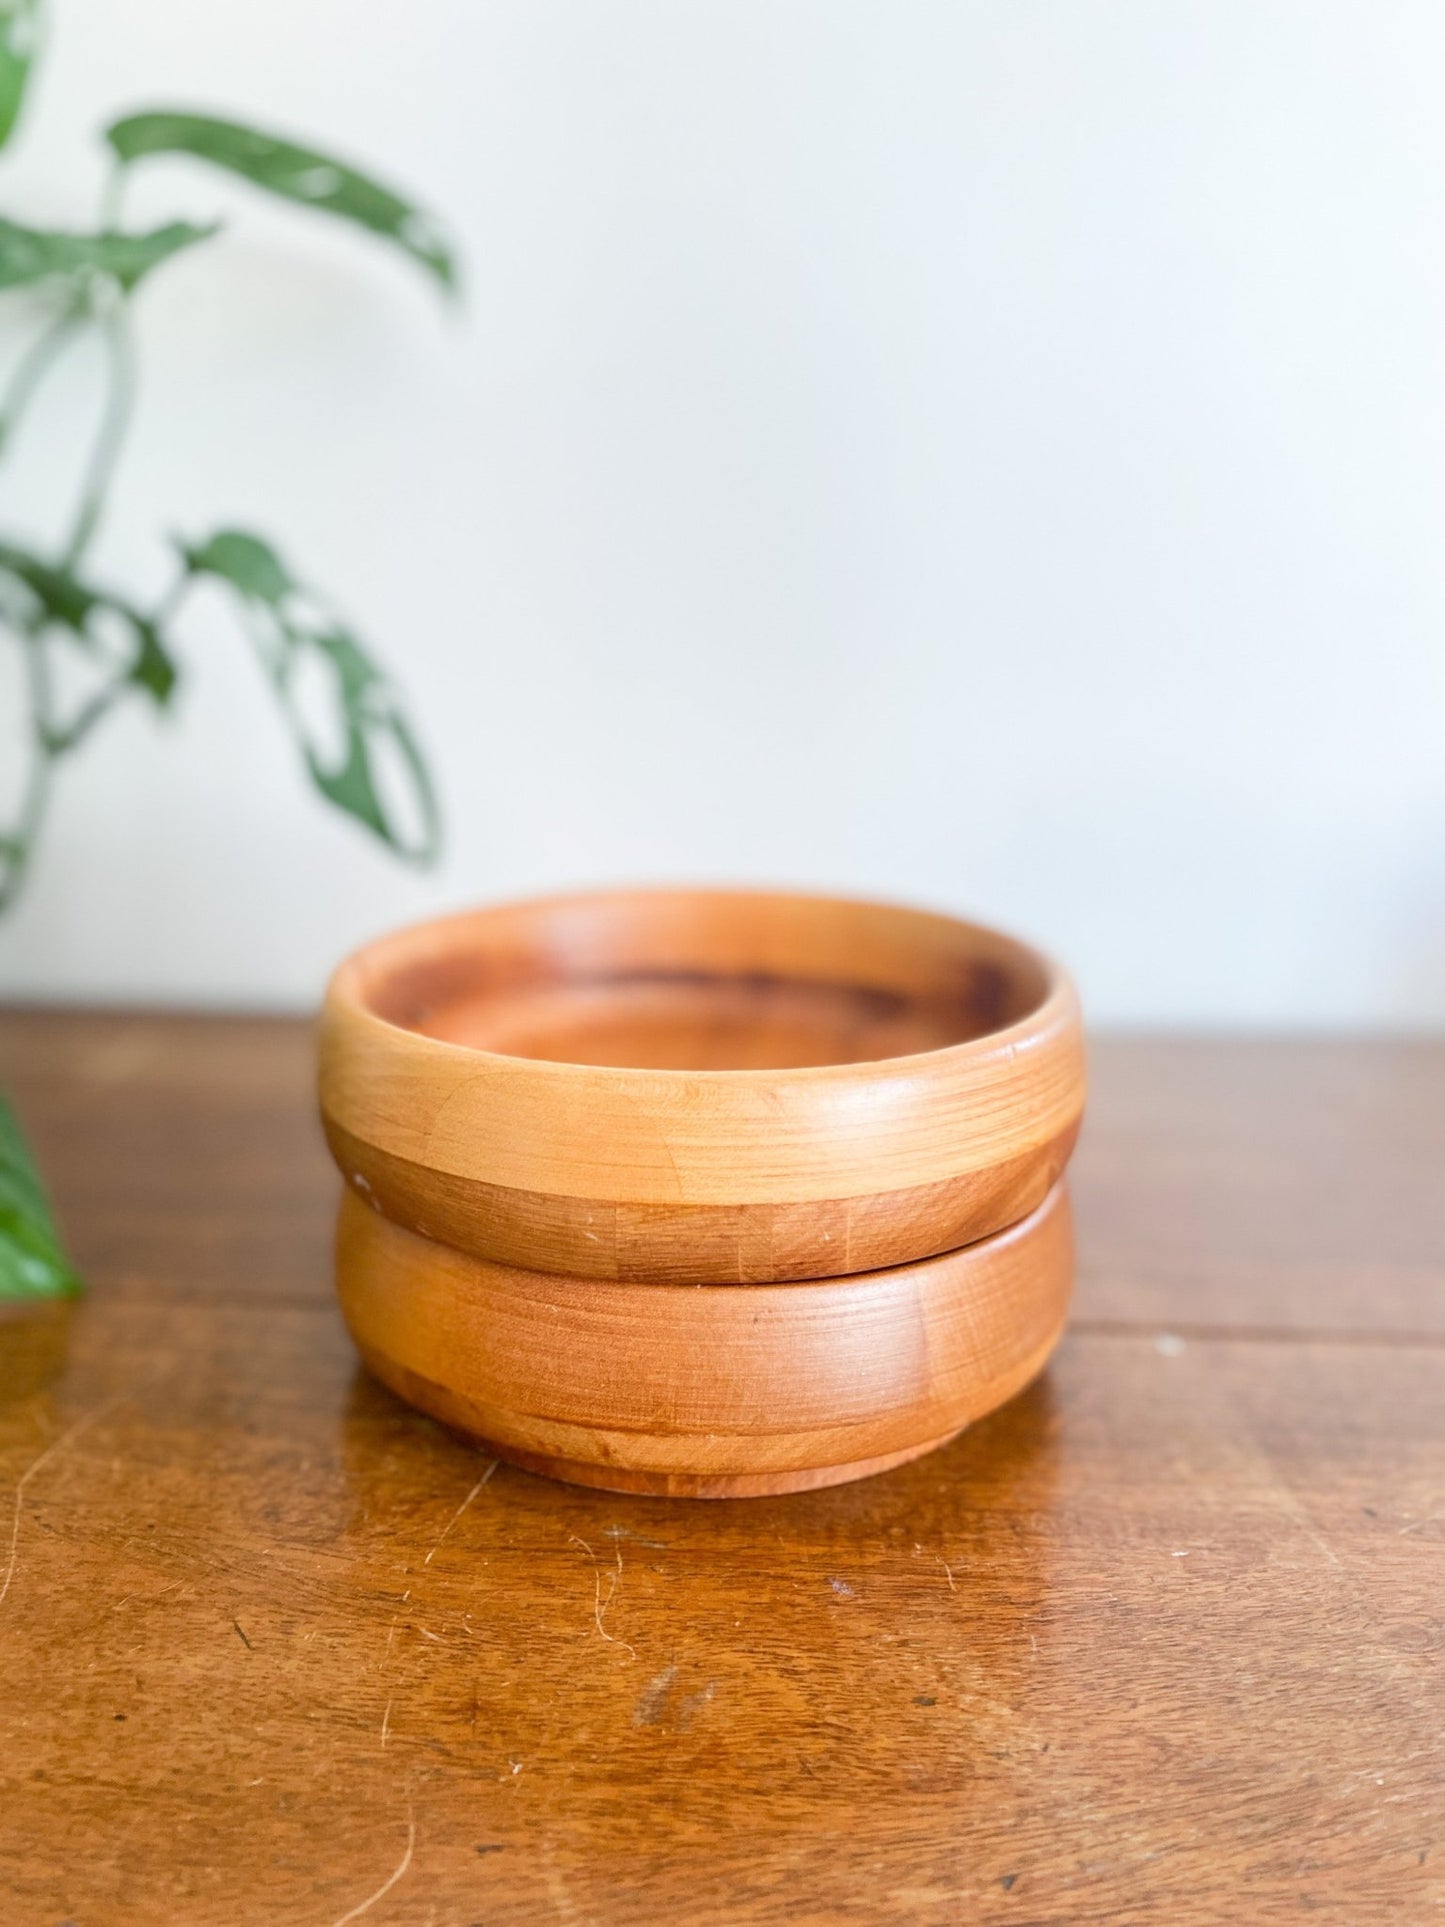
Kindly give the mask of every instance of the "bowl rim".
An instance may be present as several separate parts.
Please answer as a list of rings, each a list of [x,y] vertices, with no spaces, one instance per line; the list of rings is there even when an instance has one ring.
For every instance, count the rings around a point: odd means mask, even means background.
[[[380,1039],[460,1067],[496,1067],[561,1083],[587,1077],[614,1084],[683,1089],[703,1084],[756,1090],[794,1084],[845,1083],[939,1072],[983,1063],[998,1055],[1012,1056],[1082,1022],[1077,992],[1069,972],[1048,952],[1006,930],[927,906],[895,900],[775,887],[663,884],[572,890],[501,899],[398,926],[354,949],[335,967],[326,985],[324,1007],[341,1010]],[[362,979],[367,968],[429,934],[458,933],[495,912],[541,911],[633,901],[639,898],[733,900],[739,903],[784,902],[919,917],[1011,949],[1043,975],[1044,994],[1032,1008],[1010,1023],[958,1042],[896,1056],[777,1068],[661,1068],[636,1065],[601,1065],[508,1053],[439,1038],[381,1015],[369,1000]]]

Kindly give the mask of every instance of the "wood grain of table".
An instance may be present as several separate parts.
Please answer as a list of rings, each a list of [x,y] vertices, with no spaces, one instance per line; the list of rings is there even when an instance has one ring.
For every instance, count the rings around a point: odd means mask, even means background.
[[[490,1462],[389,1396],[359,1370],[330,1298],[329,1241],[335,1186],[313,1119],[309,1030],[286,1020],[12,1012],[0,1018],[0,1072],[32,1134],[91,1295],[78,1306],[0,1319],[0,1921],[11,1927],[568,1923],[1426,1921],[1445,1900],[1445,1043],[1126,1039],[1095,1044],[1090,1122],[1075,1165],[1082,1266],[1073,1328],[1049,1373],[1025,1395],[938,1454],[868,1482],[804,1496],[713,1504],[624,1498],[555,1485]]]

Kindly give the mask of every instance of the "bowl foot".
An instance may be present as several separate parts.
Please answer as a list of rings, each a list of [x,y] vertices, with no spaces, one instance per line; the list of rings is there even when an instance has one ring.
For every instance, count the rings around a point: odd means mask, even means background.
[[[451,1390],[412,1371],[392,1357],[358,1340],[358,1349],[367,1368],[389,1391],[446,1426],[492,1457],[530,1473],[571,1484],[618,1493],[658,1497],[720,1499],[776,1496],[839,1485],[882,1473],[927,1454],[956,1438],[971,1420],[935,1438],[883,1454],[836,1464],[750,1471],[674,1471],[571,1458],[498,1441],[475,1421],[475,1409]],[[1029,1371],[1030,1378],[1044,1361],[1040,1358]]]
[[[721,1499],[778,1496],[842,1484],[887,1471],[936,1449],[958,1433],[895,1452],[839,1465],[750,1473],[690,1473],[633,1469],[535,1454],[466,1433],[484,1451],[525,1471],[568,1483],[618,1493],[658,1497]]]

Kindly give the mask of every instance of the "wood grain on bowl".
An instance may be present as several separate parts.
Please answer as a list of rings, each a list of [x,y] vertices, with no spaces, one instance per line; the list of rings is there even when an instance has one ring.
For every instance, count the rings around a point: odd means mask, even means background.
[[[879,1273],[806,1283],[713,1287],[634,1285],[552,1276],[469,1257],[398,1227],[349,1192],[343,1194],[337,1234],[337,1277],[343,1312],[362,1355],[382,1380],[415,1404],[526,1468],[609,1489],[707,1497],[776,1493],[833,1483],[902,1462],[939,1444],[1019,1391],[1039,1371],[1063,1328],[1072,1281],[1072,1221],[1061,1185],[1025,1222],[962,1250]]]
[[[1085,1091],[1080,1016],[1068,977],[1034,950],[994,932],[941,915],[871,904],[767,893],[655,891],[561,899],[485,910],[400,932],[355,955],[333,977],[323,1017],[320,1099],[329,1142],[346,1179],[400,1225],[481,1258],[583,1278],[680,1284],[730,1284],[833,1277],[910,1262],[979,1240],[1033,1212],[1060,1177],[1077,1134]]]

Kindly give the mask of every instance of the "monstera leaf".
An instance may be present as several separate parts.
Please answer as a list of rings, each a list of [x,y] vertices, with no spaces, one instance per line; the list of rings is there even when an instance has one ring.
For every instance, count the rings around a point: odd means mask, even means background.
[[[72,1295],[82,1288],[64,1253],[40,1180],[12,1109],[0,1093],[0,1301]]]
[[[347,627],[297,579],[270,544],[246,531],[222,530],[200,545],[181,548],[189,573],[220,580],[239,596],[267,671],[291,723],[314,787],[333,805],[356,819],[400,854],[421,864],[432,860],[439,846],[439,819],[435,796],[421,755],[390,682]],[[298,694],[302,675],[318,664],[325,666],[339,752],[320,746]],[[397,820],[398,811],[385,800],[379,764],[389,754],[406,787],[418,829],[410,835]]]
[[[9,289],[88,270],[110,276],[129,292],[154,266],[215,233],[216,226],[176,222],[145,233],[99,232],[91,234],[33,229],[0,216],[0,289]]]
[[[35,613],[46,623],[59,626],[86,652],[97,653],[118,634],[122,653],[116,680],[142,689],[162,708],[169,702],[177,679],[177,668],[154,623],[122,599],[82,581],[73,571],[47,561],[14,544],[0,541],[0,580],[9,579],[29,599]],[[54,747],[68,747],[66,731]]]
[[[19,118],[39,36],[39,0],[0,0],[0,148],[8,142]]]
[[[157,155],[186,155],[216,166],[290,202],[358,224],[397,246],[451,291],[456,286],[456,262],[434,221],[418,207],[359,170],[324,153],[243,124],[188,112],[152,111],[120,119],[107,129],[106,139],[122,164]]]

